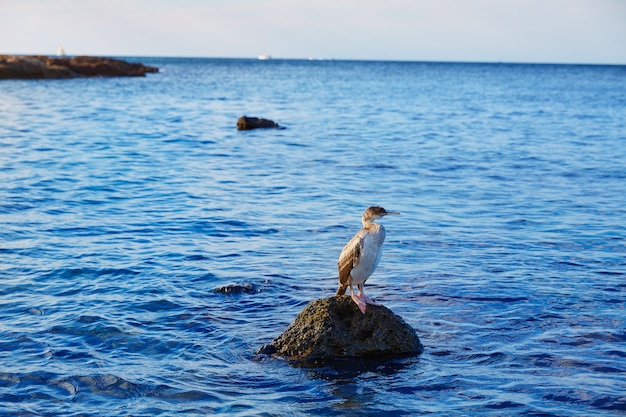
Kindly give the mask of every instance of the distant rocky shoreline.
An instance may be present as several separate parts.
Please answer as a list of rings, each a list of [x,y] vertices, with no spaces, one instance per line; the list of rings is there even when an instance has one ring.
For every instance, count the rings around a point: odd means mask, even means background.
[[[63,79],[85,77],[108,77],[143,76],[147,73],[155,73],[159,71],[156,67],[146,66],[140,63],[132,63],[122,60],[103,57],[81,56],[69,57],[28,56],[6,55],[0,55],[0,79]]]

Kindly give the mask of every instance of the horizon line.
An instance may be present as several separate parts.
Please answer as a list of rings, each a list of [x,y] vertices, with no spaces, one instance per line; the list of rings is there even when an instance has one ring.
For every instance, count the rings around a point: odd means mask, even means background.
[[[152,59],[156,58],[169,59],[229,59],[259,61],[298,61],[329,62],[333,61],[342,62],[386,62],[409,63],[429,63],[452,64],[492,64],[515,65],[566,65],[589,66],[626,66],[626,62],[622,63],[562,61],[516,61],[494,60],[452,60],[425,59],[421,60],[417,59],[402,59],[396,58],[392,59],[358,58],[345,58],[301,57],[276,57],[272,56],[268,59],[260,59],[259,56],[220,56],[180,55],[147,55],[125,54],[67,54],[60,56],[56,54],[36,53],[6,53],[0,52],[0,55],[11,56],[44,56],[51,57],[68,58],[80,56],[102,57],[137,58],[145,58]]]

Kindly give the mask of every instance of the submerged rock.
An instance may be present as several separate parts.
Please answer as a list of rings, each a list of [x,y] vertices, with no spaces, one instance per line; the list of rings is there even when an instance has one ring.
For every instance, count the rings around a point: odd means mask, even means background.
[[[61,57],[0,55],[0,79],[51,79],[85,77],[94,77],[143,76],[147,73],[158,72],[158,68],[148,66],[138,63],[131,63],[119,59],[85,56],[78,56],[71,58]]]
[[[277,128],[280,126],[276,122],[266,119],[254,117],[248,117],[244,115],[240,117],[237,121],[237,130],[250,130],[260,128]]]
[[[228,294],[242,294],[244,293],[249,294],[253,294],[259,292],[255,286],[249,283],[244,284],[231,284],[216,288],[212,291],[215,293]]]
[[[256,354],[272,354],[299,361],[304,361],[350,357],[363,357],[389,355],[421,354],[423,347],[414,329],[407,324],[403,319],[384,306],[368,305],[366,314],[362,314],[357,306],[349,296],[334,296],[329,298],[314,300],[305,307],[290,326],[276,339],[258,350]]]

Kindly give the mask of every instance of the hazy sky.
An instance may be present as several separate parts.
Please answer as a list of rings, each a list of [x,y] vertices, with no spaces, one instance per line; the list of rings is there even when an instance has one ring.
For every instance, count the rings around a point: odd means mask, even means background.
[[[600,63],[626,64],[626,0],[168,0],[0,0],[0,53],[19,54],[55,54],[61,43],[69,55],[248,57],[269,54],[277,58],[308,58],[410,60]]]

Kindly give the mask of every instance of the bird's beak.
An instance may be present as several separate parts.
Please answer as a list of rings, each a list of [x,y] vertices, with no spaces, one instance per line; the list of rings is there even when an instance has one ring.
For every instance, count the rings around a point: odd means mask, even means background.
[[[390,212],[388,211],[384,214],[387,215],[400,215],[400,212]]]

